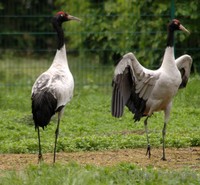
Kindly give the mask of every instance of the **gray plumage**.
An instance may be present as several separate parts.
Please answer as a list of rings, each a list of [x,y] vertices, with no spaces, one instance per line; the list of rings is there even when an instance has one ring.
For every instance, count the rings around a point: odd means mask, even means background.
[[[184,55],[175,60],[174,57],[173,38],[173,34],[175,30],[182,30],[188,32],[180,23],[178,20],[174,19],[168,26],[168,34],[167,45],[164,56],[162,64],[160,68],[156,70],[151,70],[147,69],[140,64],[136,58],[133,53],[129,53],[123,56],[115,68],[113,82],[113,89],[111,110],[113,117],[121,117],[124,111],[124,107],[127,106],[130,111],[134,114],[134,120],[139,121],[143,116],[147,117],[144,122],[148,145],[147,150],[147,154],[151,155],[150,151],[150,147],[147,126],[147,121],[150,116],[155,112],[160,111],[164,111],[165,116],[164,120],[163,135],[163,155],[162,159],[166,161],[165,152],[165,140],[166,126],[169,119],[172,102],[173,97],[175,96],[179,88],[185,87],[188,81],[189,76],[192,63],[192,58],[188,55]]]
[[[39,163],[42,159],[42,156],[40,140],[40,132],[39,127],[43,128],[48,125],[50,121],[52,116],[56,113],[58,113],[58,117],[57,126],[55,134],[55,138],[54,155],[53,162],[55,162],[56,152],[56,148],[59,131],[60,120],[65,108],[66,104],[71,100],[73,96],[74,84],[74,80],[69,68],[68,63],[64,41],[64,33],[62,27],[62,23],[66,21],[72,20],[76,20],[80,21],[81,20],[62,11],[59,12],[53,17],[52,22],[53,26],[57,33],[58,39],[58,45],[55,57],[52,64],[49,69],[40,75],[35,82],[32,88],[32,110],[33,118],[35,125],[35,127],[38,131],[39,154],[38,157]]]

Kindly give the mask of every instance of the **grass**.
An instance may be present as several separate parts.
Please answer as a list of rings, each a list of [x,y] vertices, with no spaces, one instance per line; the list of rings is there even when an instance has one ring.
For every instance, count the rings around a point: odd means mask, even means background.
[[[123,117],[119,119],[113,118],[110,113],[111,91],[110,82],[112,78],[112,67],[100,69],[98,63],[91,67],[89,63],[80,69],[79,65],[72,64],[72,70],[75,77],[76,87],[73,100],[67,106],[61,121],[60,132],[57,150],[66,152],[73,151],[88,151],[131,148],[146,147],[146,137],[144,132],[143,119],[140,122],[134,123],[132,114],[126,109]],[[37,76],[48,67],[49,63],[47,60],[29,60],[28,64],[25,59],[13,59],[9,59],[0,60],[0,131],[0,153],[38,153],[37,133],[35,131],[31,113],[31,102],[30,97],[32,84]],[[190,184],[198,184],[200,177],[197,173],[186,169],[182,171],[170,171],[151,168],[142,169],[131,164],[123,164],[111,167],[83,166],[74,163],[66,165],[57,164],[54,166],[44,164],[41,166],[31,166],[21,171],[5,171],[0,178],[0,184],[39,184],[67,184]],[[200,116],[199,82],[200,77],[197,75],[190,78],[189,84],[186,89],[180,91],[174,100],[170,121],[167,127],[166,147],[183,147],[200,146],[199,128]],[[161,132],[163,125],[163,113],[155,113],[149,120],[150,142],[153,148],[162,146],[162,137]],[[41,132],[42,148],[44,153],[53,151],[55,125],[57,117],[54,116],[50,124],[45,130]],[[100,86],[105,83],[106,89]],[[82,89],[80,84],[83,84]]]
[[[140,122],[134,123],[132,114],[126,109],[123,117],[119,119],[113,118],[111,115],[110,110],[111,92],[107,93],[103,92],[99,89],[90,89],[76,90],[73,100],[67,106],[61,122],[60,134],[58,144],[58,151],[79,151],[116,149],[146,147],[146,137],[144,132],[143,119]],[[31,112],[30,87],[25,89],[16,88],[8,92],[2,88],[0,95],[0,129],[6,131],[0,133],[0,149],[1,153],[36,153],[38,149],[37,142],[37,133],[34,128]],[[196,95],[199,81],[198,77],[193,77],[185,90],[181,90],[175,99],[171,114],[170,121],[167,128],[166,147],[179,147],[200,146],[200,140],[199,135],[200,131],[199,122],[199,116],[200,112],[198,95]],[[162,146],[162,137],[161,132],[163,125],[163,113],[155,113],[149,120],[150,142],[153,147],[158,147]],[[41,134],[42,140],[42,147],[44,152],[52,152],[56,125],[57,116],[54,116],[50,124]]]
[[[0,181],[3,185],[18,184],[26,184],[30,185],[43,184],[53,185],[57,184],[62,185],[74,185],[72,184],[81,185],[110,185],[114,184],[119,185],[125,184],[129,185],[136,184],[141,184],[156,185],[154,184],[164,185],[195,184],[199,184],[200,180],[200,176],[192,171],[187,169],[179,171],[171,170],[173,171],[164,170],[160,170],[150,167],[144,169],[139,167],[132,164],[122,163],[122,164],[110,167],[100,167],[89,165],[81,166],[75,163],[70,163],[66,165],[59,164],[53,165],[49,165],[43,164],[39,166],[29,166],[26,170],[20,171],[13,171],[5,173],[3,177],[1,177]]]

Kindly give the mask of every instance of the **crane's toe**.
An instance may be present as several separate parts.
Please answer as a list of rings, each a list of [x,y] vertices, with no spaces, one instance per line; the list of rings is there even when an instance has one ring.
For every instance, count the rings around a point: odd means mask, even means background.
[[[42,154],[39,154],[38,157],[38,163],[41,163],[43,161],[43,157]]]
[[[166,161],[168,160],[163,156],[161,159],[161,160]]]
[[[151,149],[150,144],[148,144],[147,149],[146,156],[147,154],[150,159],[151,156]]]

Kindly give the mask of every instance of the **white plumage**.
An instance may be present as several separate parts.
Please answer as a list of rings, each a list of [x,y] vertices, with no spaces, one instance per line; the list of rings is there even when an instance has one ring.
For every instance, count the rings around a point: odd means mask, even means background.
[[[56,113],[58,113],[58,119],[57,126],[55,134],[55,138],[54,155],[53,162],[55,162],[56,150],[57,141],[59,130],[60,119],[67,103],[71,100],[73,96],[74,84],[74,80],[69,68],[67,59],[66,50],[64,42],[64,33],[62,29],[62,23],[66,21],[72,20],[76,20],[80,21],[81,20],[68,14],[64,12],[59,12],[52,18],[52,23],[57,33],[58,39],[58,44],[57,51],[52,64],[49,69],[40,75],[37,79],[32,88],[32,110],[33,118],[35,125],[35,127],[38,131],[39,155],[38,154],[39,163],[42,158],[41,146],[40,141],[40,132],[39,127],[43,128],[48,125],[52,116]]]
[[[147,135],[147,141],[148,145],[147,150],[147,154],[151,155],[150,150],[150,146],[147,127],[147,120],[154,112],[159,111],[164,111],[165,115],[164,119],[163,136],[163,155],[162,159],[166,161],[165,152],[165,140],[166,126],[169,119],[172,102],[173,97],[175,96],[179,88],[185,87],[187,83],[190,73],[192,62],[192,58],[188,55],[184,55],[175,60],[174,57],[173,38],[173,34],[175,30],[179,30],[188,31],[182,26],[178,20],[174,19],[168,26],[168,34],[167,45],[164,56],[162,64],[160,68],[156,70],[150,70],[145,68],[140,64],[136,58],[133,53],[129,53],[123,56],[117,65],[114,72],[113,84],[112,107],[112,115],[115,117],[122,117],[125,104],[134,115],[134,120],[139,121],[143,116],[147,116],[144,122],[145,126],[145,130]]]
[[[72,99],[73,95],[74,85],[74,80],[69,68],[66,53],[65,45],[59,50],[57,50],[56,55],[50,68],[39,76],[33,86],[32,90],[32,94],[35,94],[41,91],[49,90],[48,91],[53,95],[56,100],[57,98],[57,102],[56,111],[60,106],[64,106]]]

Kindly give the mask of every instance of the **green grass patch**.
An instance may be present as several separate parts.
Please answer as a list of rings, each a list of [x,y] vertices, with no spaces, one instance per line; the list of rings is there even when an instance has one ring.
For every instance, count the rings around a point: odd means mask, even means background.
[[[146,147],[146,136],[144,132],[143,118],[140,122],[134,123],[132,114],[126,109],[123,117],[119,119],[112,117],[110,111],[111,91],[104,93],[100,88],[96,89],[90,89],[76,90],[73,100],[67,105],[65,112],[62,118],[59,138],[58,143],[58,151],[83,151],[131,148]],[[37,136],[32,119],[30,94],[31,88],[21,89],[19,87],[8,91],[5,87],[0,90],[0,128],[3,132],[0,133],[0,153],[34,153],[38,151],[37,140]],[[166,146],[169,147],[181,147],[200,146],[200,136],[199,138],[200,129],[199,125],[200,119],[200,113],[199,102],[197,101],[196,88],[199,84],[199,78],[193,76],[186,89],[180,91],[174,100],[170,121],[167,127]],[[163,125],[163,113],[156,113],[148,120],[148,124],[150,135],[150,140],[152,147],[158,147],[162,146],[162,135],[161,133]],[[55,114],[50,124],[45,130],[41,132],[42,148],[44,152],[52,152],[53,146],[57,117]]]
[[[123,163],[116,166],[108,167],[99,167],[91,165],[79,165],[75,163],[70,163],[66,165],[59,164],[53,165],[44,164],[37,166],[30,166],[26,169],[18,171],[9,171],[2,173],[0,180],[0,184],[7,185],[13,184],[17,185],[26,184],[31,185],[44,184],[53,185],[58,184],[63,185],[65,184],[70,185],[74,184],[79,185],[110,185],[114,184],[118,185],[127,184],[141,184],[156,185],[154,184],[165,185],[192,184],[197,185],[200,181],[200,177],[198,173],[191,171],[187,169],[183,170],[159,170],[152,167],[148,167],[144,169],[132,164]]]

